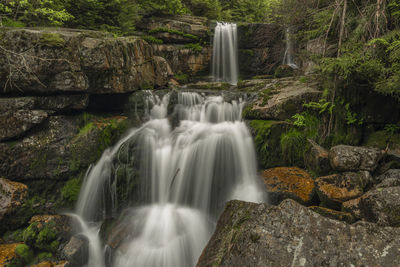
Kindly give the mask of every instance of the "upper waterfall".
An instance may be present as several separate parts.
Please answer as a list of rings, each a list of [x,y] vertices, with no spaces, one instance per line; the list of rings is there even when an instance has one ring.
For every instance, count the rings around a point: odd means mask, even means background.
[[[286,47],[284,56],[282,64],[285,65],[287,65],[294,69],[298,69],[298,66],[294,63],[293,56],[293,45],[290,28],[287,28],[286,30],[285,37]]]
[[[232,23],[221,23],[217,22],[215,29],[215,33],[213,43],[212,73],[212,75],[216,81],[224,81],[236,86],[238,79],[238,56],[237,33],[237,25]]]

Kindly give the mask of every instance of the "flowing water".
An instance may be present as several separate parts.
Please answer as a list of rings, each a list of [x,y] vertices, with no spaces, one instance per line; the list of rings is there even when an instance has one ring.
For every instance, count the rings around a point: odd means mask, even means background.
[[[233,85],[236,85],[238,80],[238,56],[237,33],[237,25],[232,23],[223,23],[217,22],[215,29],[213,44],[212,69],[212,75],[216,81],[222,81],[227,82]]]
[[[293,56],[293,44],[291,35],[290,28],[287,28],[286,30],[285,37],[286,47],[282,64],[285,65],[287,65],[294,69],[298,69],[298,66],[294,63]]]
[[[256,202],[264,202],[265,196],[258,183],[255,153],[251,136],[245,124],[240,118],[244,102],[240,99],[229,102],[224,101],[223,96],[206,96],[190,92],[180,92],[172,114],[167,114],[170,95],[166,95],[161,99],[151,93],[146,97],[148,121],[139,128],[133,129],[112,148],[105,151],[97,164],[88,170],[77,205],[77,213],[83,233],[87,235],[90,242],[90,254],[89,267],[106,266],[105,252],[96,235],[100,229],[95,226],[89,228],[90,223],[104,219],[109,213],[116,215],[115,163],[124,146],[134,142],[136,148],[137,168],[140,174],[140,205],[126,208],[123,213],[124,221],[128,228],[127,237],[108,262],[109,266],[170,267],[186,267],[195,265],[200,254],[214,230],[217,218],[223,209],[225,202],[231,199],[238,199]],[[175,128],[171,125],[172,115],[180,121]]]

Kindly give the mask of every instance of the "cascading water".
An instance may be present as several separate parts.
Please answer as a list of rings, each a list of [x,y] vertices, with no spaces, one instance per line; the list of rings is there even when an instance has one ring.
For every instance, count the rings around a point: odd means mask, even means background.
[[[238,58],[237,35],[237,25],[232,23],[221,23],[217,22],[215,29],[213,44],[212,69],[212,75],[216,81],[222,81],[227,82],[233,85],[237,85],[238,77]]]
[[[286,49],[284,55],[283,61],[282,63],[283,65],[287,65],[294,69],[298,69],[298,66],[294,63],[293,58],[293,44],[292,42],[290,28],[287,28],[286,31],[285,35]]]
[[[138,159],[138,168],[140,175],[140,207],[127,207],[121,215],[128,233],[123,243],[118,248],[107,265],[111,266],[170,267],[181,267],[194,266],[203,248],[210,237],[216,221],[226,201],[233,199],[239,199],[256,202],[264,202],[265,196],[258,183],[255,154],[251,136],[244,122],[241,121],[241,113],[244,101],[225,102],[221,96],[205,96],[195,93],[183,92],[178,94],[178,101],[174,113],[180,123],[174,130],[167,115],[169,94],[160,99],[153,95],[148,96],[147,101],[149,109],[147,113],[150,119],[139,128],[132,130],[112,148],[105,151],[97,164],[88,171],[77,205],[77,214],[81,225],[90,242],[90,254],[89,267],[106,266],[105,253],[93,234],[100,230],[95,226],[89,227],[90,222],[101,220],[116,210],[115,169],[115,163],[124,147],[132,143],[137,147],[134,158]]]

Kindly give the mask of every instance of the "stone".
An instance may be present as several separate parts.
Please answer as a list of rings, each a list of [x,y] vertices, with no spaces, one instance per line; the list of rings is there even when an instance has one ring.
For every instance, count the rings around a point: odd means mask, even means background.
[[[352,214],[347,212],[339,211],[334,210],[319,206],[312,206],[308,208],[312,209],[311,210],[325,217],[340,221],[343,221],[348,223],[351,224],[355,222],[355,219]]]
[[[400,248],[400,228],[380,227],[373,223],[361,222],[352,225],[324,217],[316,213],[292,200],[287,199],[278,206],[271,206],[267,204],[260,204],[237,201],[231,201],[227,203],[224,213],[220,217],[215,231],[200,257],[196,267],[213,266],[227,266],[231,267],[254,266],[386,266],[400,266],[400,256],[398,252]]]
[[[272,120],[285,120],[292,117],[294,115],[303,111],[303,102],[317,101],[321,97],[322,92],[318,90],[312,85],[305,84],[295,80],[292,78],[287,78],[285,79],[279,79],[259,81],[247,82],[242,83],[237,87],[244,87],[248,91],[255,91],[259,92],[258,97],[249,103],[249,107],[244,114],[245,119]]]
[[[68,261],[69,263],[68,267],[69,266],[83,266],[87,264],[89,253],[89,247],[88,242],[89,242],[87,238],[81,235],[77,235],[79,236],[72,236],[68,243],[65,246],[62,251],[62,257]]]
[[[212,47],[203,47],[201,52],[195,51],[190,48],[185,48],[184,46],[175,44],[153,44],[154,55],[160,56],[166,59],[173,73],[178,74],[196,75],[205,72],[207,72],[209,67],[212,53]]]
[[[384,173],[376,178],[375,180],[376,180],[378,184],[374,187],[377,188],[384,188],[389,187],[400,186],[400,169],[390,169]]]
[[[12,244],[0,244],[0,265],[3,266],[7,266],[7,264],[18,258],[18,257],[15,251],[16,247],[22,243],[14,243]]]
[[[19,227],[23,222],[19,222],[17,218],[14,217],[14,214],[19,207],[21,207],[28,196],[28,187],[24,184],[17,182],[13,182],[3,178],[0,178],[0,233],[6,230],[15,229]]]
[[[11,28],[2,32],[2,39],[6,45],[0,53],[0,87],[4,88],[0,94],[12,94],[16,95],[41,94],[89,93],[93,94],[106,93],[126,93],[145,88],[165,86],[169,80],[158,72],[165,69],[165,64],[154,58],[151,46],[141,38],[135,37],[122,37],[114,38],[111,34],[91,31],[62,29],[53,29]],[[36,49],[28,49],[34,46]]]
[[[322,202],[329,207],[336,209],[340,209],[341,204],[346,201],[360,197],[363,193],[366,186],[372,182],[372,178],[369,172],[360,171],[359,173],[349,172],[321,177],[316,179],[316,190],[319,197]]]
[[[360,216],[368,221],[374,222],[380,225],[387,226],[391,226],[400,227],[400,186],[396,186],[394,187],[379,188],[374,190],[369,191],[361,197],[359,205],[360,207]]]
[[[23,233],[24,243],[25,243],[33,248],[43,251],[47,251],[53,253],[57,252],[60,246],[66,243],[69,239],[71,230],[70,217],[63,215],[34,215],[29,222],[30,225],[25,229]]]
[[[327,150],[322,147],[312,140],[308,139],[309,148],[307,152],[307,153],[304,154],[304,159],[305,165],[307,169],[312,170],[319,175],[323,175],[329,173],[330,169],[331,171],[329,160],[329,155]]]
[[[9,143],[0,143],[0,173],[4,174],[8,179],[19,181],[39,182],[45,180],[65,180],[78,174],[85,171],[89,165],[97,160],[105,149],[113,144],[126,129],[126,117],[119,116],[103,117],[97,117],[90,114],[89,119],[85,119],[85,115],[73,116],[52,116],[41,125],[39,130],[26,137],[20,141]]]
[[[374,171],[377,167],[379,162],[383,155],[383,152],[379,150],[374,148],[360,147],[344,145],[339,145],[331,148],[329,152],[329,158],[332,169],[339,171],[359,171],[357,170]]]
[[[0,129],[0,141],[6,141],[4,140],[14,139],[21,136],[32,128],[36,125],[41,123],[48,117],[48,113],[44,111],[38,110],[18,110],[16,111],[6,112],[0,115],[0,125],[3,125]]]
[[[342,211],[349,213],[350,213],[357,219],[361,219],[361,215],[360,204],[361,197],[354,199],[342,203]]]
[[[262,178],[267,190],[270,202],[273,204],[279,204],[283,199],[289,198],[297,201],[303,204],[311,204],[313,200],[314,192],[314,181],[309,174],[305,171],[299,168],[295,167],[276,167],[278,168],[269,169],[262,172]]]

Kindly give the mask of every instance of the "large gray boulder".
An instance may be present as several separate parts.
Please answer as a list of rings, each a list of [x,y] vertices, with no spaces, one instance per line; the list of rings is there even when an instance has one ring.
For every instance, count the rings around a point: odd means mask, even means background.
[[[357,170],[374,171],[377,167],[379,162],[383,155],[383,152],[375,148],[360,147],[344,145],[337,145],[339,146],[332,147],[329,153],[329,158],[331,166],[334,170],[339,171],[359,171]]]
[[[201,256],[196,267],[211,266],[227,266],[231,267],[258,266],[390,266],[400,266],[400,232],[400,228],[381,227],[371,223],[358,223],[351,225],[324,217],[299,204],[292,200],[285,200],[278,206],[271,206],[267,204],[258,204],[239,201],[232,201],[228,203],[218,222],[216,230]]]

